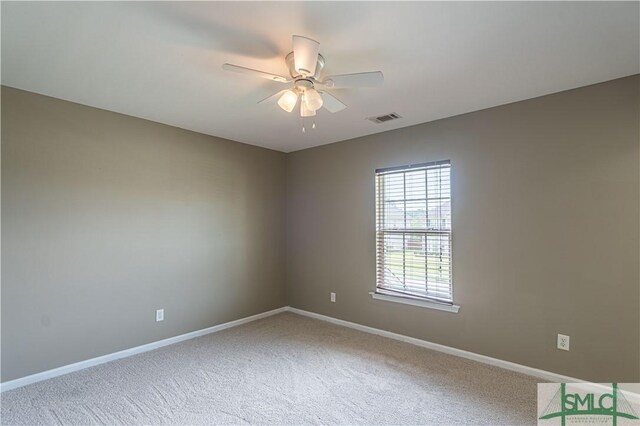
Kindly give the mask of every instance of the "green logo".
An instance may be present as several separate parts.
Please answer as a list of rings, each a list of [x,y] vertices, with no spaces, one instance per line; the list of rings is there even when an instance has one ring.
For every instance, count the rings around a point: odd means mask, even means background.
[[[613,425],[616,426],[618,418],[623,418],[635,420],[639,419],[633,408],[619,389],[617,383],[612,383],[611,392],[582,392],[568,393],[566,383],[561,383],[559,388],[539,418],[540,420],[544,420],[559,417],[561,421],[561,425],[565,426],[566,418],[572,416],[607,416],[612,418]]]

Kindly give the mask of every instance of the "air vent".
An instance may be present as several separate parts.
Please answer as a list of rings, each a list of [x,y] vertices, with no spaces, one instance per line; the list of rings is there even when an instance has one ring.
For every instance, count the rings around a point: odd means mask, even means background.
[[[382,123],[393,120],[401,118],[402,117],[398,114],[394,112],[395,113],[391,113],[384,115],[375,117],[371,117],[367,118],[369,120],[375,123]]]

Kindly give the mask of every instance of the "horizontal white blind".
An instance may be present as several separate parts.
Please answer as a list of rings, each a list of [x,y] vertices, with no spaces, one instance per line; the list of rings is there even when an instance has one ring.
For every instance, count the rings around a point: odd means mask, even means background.
[[[420,165],[376,170],[376,222],[377,288],[379,292],[416,297],[452,304],[451,225],[451,195],[450,176],[451,165],[448,160]]]

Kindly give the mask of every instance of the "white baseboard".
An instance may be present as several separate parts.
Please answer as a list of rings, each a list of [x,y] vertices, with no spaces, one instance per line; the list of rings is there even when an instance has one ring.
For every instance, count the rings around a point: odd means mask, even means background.
[[[601,388],[600,391],[607,391],[611,388],[599,384],[595,384],[588,381],[543,370],[507,361],[459,349],[423,340],[359,324],[288,306],[284,310],[297,314],[343,326],[364,332],[381,336],[441,352],[495,366],[512,371],[535,377],[551,382],[558,383],[562,382],[567,383],[583,383],[587,384],[593,388]],[[624,395],[631,403],[640,404],[640,394],[625,390]]]
[[[401,341],[422,347],[453,355],[517,372],[540,378],[552,382],[559,382],[574,383],[585,382],[587,381],[522,365],[459,349],[423,340],[351,322],[291,307],[286,307],[287,311],[339,325],[365,332]]]
[[[280,313],[285,312],[287,307],[280,308],[221,324],[207,328],[191,332],[124,350],[71,364],[9,381],[0,384],[0,392],[2,392],[52,378],[108,362],[148,351],[223,330],[257,320]]]
[[[2,383],[0,383],[0,392],[6,391],[112,361],[152,350],[237,326],[284,312],[290,312],[368,333],[381,336],[468,359],[528,375],[552,382],[579,383],[588,383],[588,381],[551,372],[451,347],[347,321],[287,306],[262,313],[158,341],[113,353],[67,365]],[[625,395],[635,401],[640,402],[640,394],[625,391]]]

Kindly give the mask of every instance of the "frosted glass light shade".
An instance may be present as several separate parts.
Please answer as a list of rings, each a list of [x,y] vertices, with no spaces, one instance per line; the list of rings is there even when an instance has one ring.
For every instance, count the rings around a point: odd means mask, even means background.
[[[295,92],[291,90],[286,90],[278,100],[278,105],[284,110],[288,112],[292,112],[298,100],[298,96]]]
[[[316,115],[316,111],[307,108],[307,104],[305,101],[306,96],[303,96],[303,101],[301,102],[300,113],[301,117],[311,117]]]
[[[315,89],[311,88],[305,91],[304,102],[306,104],[306,108],[315,111],[321,108],[323,104],[323,101],[321,96]]]

